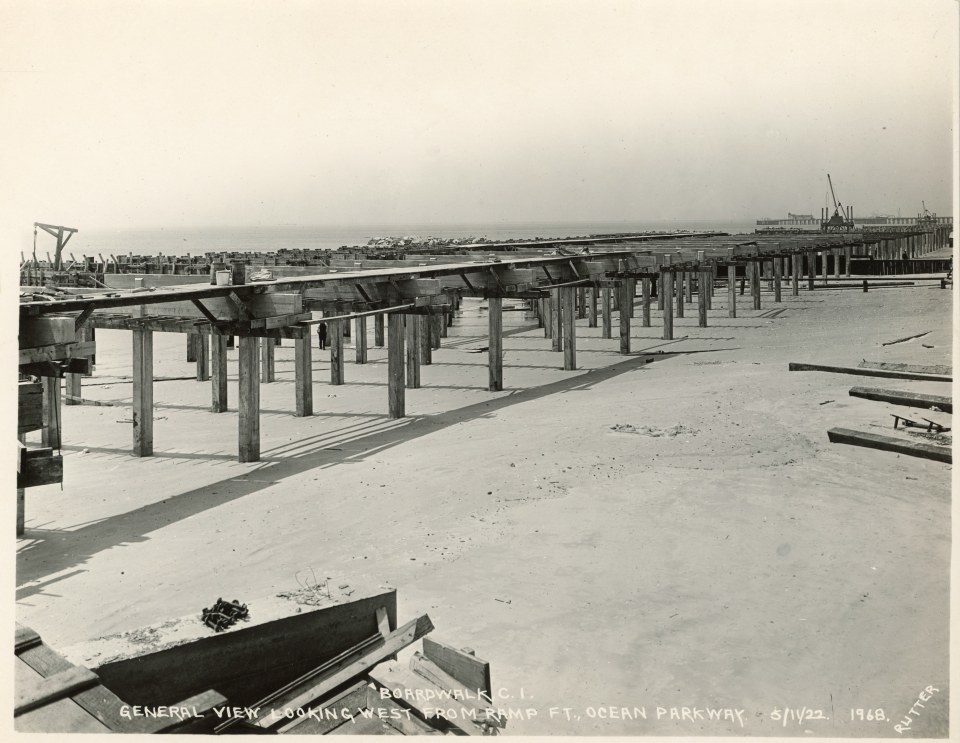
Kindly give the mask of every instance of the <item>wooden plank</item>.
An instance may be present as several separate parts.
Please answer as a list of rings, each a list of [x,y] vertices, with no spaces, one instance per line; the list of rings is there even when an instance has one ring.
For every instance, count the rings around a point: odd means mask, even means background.
[[[22,489],[50,484],[60,483],[63,479],[63,458],[59,455],[49,455],[40,457],[34,456],[25,458],[22,462],[21,469],[17,474],[17,488]],[[50,452],[49,448],[44,450]]]
[[[360,716],[360,711],[368,706],[370,682],[364,679],[349,686],[329,699],[308,709],[314,714],[300,717],[282,725],[276,730],[276,734],[316,735],[326,734],[344,724],[351,725],[350,716]]]
[[[41,636],[32,629],[23,625],[17,624],[15,630],[15,654],[19,655],[21,653],[42,643]]]
[[[471,651],[457,649],[450,645],[434,639],[427,636],[422,643],[423,655],[467,688],[478,690],[492,699],[492,689],[490,667],[490,663],[479,658]]]
[[[368,671],[374,666],[393,655],[422,637],[434,629],[428,615],[424,614],[400,627],[385,638],[381,639],[364,653],[359,659],[347,662],[341,666],[336,665],[323,677],[310,679],[307,688],[294,690],[271,708],[276,711],[295,710],[299,707],[304,707],[344,683]],[[266,715],[257,720],[256,725],[268,729],[277,723],[271,719],[272,715]]]
[[[390,418],[395,419],[403,418],[405,414],[404,365],[404,315],[393,313],[388,316],[388,414]],[[419,318],[412,316],[407,316],[407,322],[414,323],[418,322]]]
[[[76,320],[71,317],[24,317],[20,320],[18,336],[18,343],[20,349],[69,344],[77,341],[76,332]]]
[[[59,449],[62,443],[61,418],[62,413],[61,406],[61,382],[59,378],[46,377],[42,378],[42,412],[43,422],[41,439],[43,446]]]
[[[380,694],[378,689],[372,686],[367,686],[367,707],[376,717],[385,721],[404,735],[443,735],[441,731],[431,726],[391,699]]]
[[[828,431],[829,440],[834,443],[841,443],[897,453],[952,464],[951,448],[913,442],[908,440],[842,428],[835,428]]]
[[[420,652],[415,652],[409,662],[409,668],[415,673],[443,690],[451,692],[452,698],[456,699],[466,707],[476,709],[476,719],[490,724],[495,727],[504,728],[506,724],[504,716],[496,711],[491,695],[484,695],[481,690],[465,686]]]
[[[450,698],[435,684],[396,662],[382,663],[371,670],[368,675],[377,687],[389,691],[392,696],[414,711],[424,720],[441,719],[458,730],[468,735],[482,735],[483,731],[479,725],[471,721],[470,716],[477,713],[472,708],[464,706],[460,701]],[[438,710],[454,710],[456,720],[438,716]]]
[[[924,374],[952,375],[952,367],[949,365],[922,365],[903,363],[870,361],[866,360],[862,360],[857,366],[861,368],[878,369],[890,371],[900,371]]]
[[[21,381],[18,385],[18,434],[26,433],[32,431],[41,429],[43,425],[43,409],[42,384],[38,382]]]
[[[835,366],[790,362],[788,367],[789,371],[816,371],[895,379],[918,380],[923,380],[939,382],[952,382],[952,376],[923,374],[856,367],[839,367]]]
[[[932,407],[936,407],[941,411],[952,414],[952,397],[904,391],[861,387],[854,387],[849,390],[850,396],[928,410]]]
[[[238,424],[239,430],[239,462],[255,462],[260,460],[260,424],[259,420],[260,404],[258,349],[258,339],[249,337],[240,337],[238,344],[238,380],[239,400],[238,404],[239,416]]]
[[[96,345],[95,341],[82,342],[54,345],[36,348],[20,349],[18,363],[21,365],[70,359],[86,358],[94,354],[96,350]]]
[[[20,684],[16,690],[14,704],[14,716],[18,716],[38,708],[83,691],[99,684],[99,680],[93,672],[83,667],[74,667],[48,677],[34,680],[33,682]]]
[[[201,320],[209,320],[210,315],[221,321],[235,321],[243,319],[243,310],[229,297],[213,297],[204,297],[203,302],[206,312],[200,311],[191,299],[158,303],[148,303],[143,305],[144,311],[143,317],[172,317]],[[278,293],[248,294],[238,298],[251,319],[295,315],[303,313],[303,295],[296,293]],[[130,314],[122,310],[101,308],[94,311],[91,320],[95,320],[100,314]]]

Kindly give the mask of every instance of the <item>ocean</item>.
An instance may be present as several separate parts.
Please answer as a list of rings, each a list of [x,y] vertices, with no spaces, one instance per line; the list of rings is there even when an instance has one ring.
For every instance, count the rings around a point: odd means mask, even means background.
[[[485,238],[492,241],[539,237],[575,237],[593,234],[685,230],[703,231],[712,230],[734,233],[753,233],[754,223],[695,220],[675,221],[649,220],[640,221],[579,222],[575,223],[427,224],[324,226],[280,225],[112,230],[79,228],[64,249],[65,258],[72,254],[78,259],[82,256],[157,255],[202,255],[209,252],[263,252],[284,249],[336,249],[342,246],[366,245],[372,238],[415,236],[419,238]],[[39,259],[55,247],[55,239],[40,230],[37,236],[36,250]],[[30,255],[33,245],[23,245],[24,255]]]

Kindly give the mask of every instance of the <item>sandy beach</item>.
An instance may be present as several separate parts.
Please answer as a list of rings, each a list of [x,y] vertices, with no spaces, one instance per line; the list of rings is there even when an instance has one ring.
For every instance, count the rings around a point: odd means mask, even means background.
[[[826,430],[838,426],[913,439],[893,429],[890,414],[912,410],[848,396],[857,385],[949,395],[949,384],[787,371],[788,361],[855,366],[861,361],[951,364],[951,293],[932,283],[893,288],[806,290],[775,305],[764,281],[763,310],[748,309],[750,296],[739,297],[738,318],[727,318],[725,291],[717,291],[707,328],[698,328],[695,303],[674,324],[675,341],[662,341],[659,311],[648,329],[634,319],[630,357],[583,320],[577,321],[577,371],[569,372],[518,300],[504,316],[504,392],[487,392],[486,342],[485,302],[467,299],[431,365],[421,367],[422,389],[406,391],[407,419],[387,419],[386,350],[369,344],[369,363],[356,366],[348,344],[345,385],[329,385],[329,355],[314,350],[314,416],[294,418],[293,343],[276,348],[276,382],[261,385],[261,463],[237,463],[236,351],[230,351],[230,413],[210,414],[210,383],[195,382],[183,335],[155,333],[155,457],[130,457],[130,334],[98,329],[96,373],[83,381],[83,398],[108,404],[63,407],[64,483],[27,491],[26,536],[17,543],[17,617],[56,648],[198,611],[222,595],[248,602],[293,588],[305,570],[331,582],[368,581],[397,588],[401,621],[427,611],[437,628],[433,635],[490,661],[502,705],[519,711],[504,734],[898,736],[893,728],[928,686],[937,690],[911,725],[910,737],[947,735],[951,467],[937,462],[828,442]],[[856,710],[883,710],[883,720],[859,719]],[[927,331],[922,338],[886,346],[885,342]],[[733,711],[712,720],[706,709]]]

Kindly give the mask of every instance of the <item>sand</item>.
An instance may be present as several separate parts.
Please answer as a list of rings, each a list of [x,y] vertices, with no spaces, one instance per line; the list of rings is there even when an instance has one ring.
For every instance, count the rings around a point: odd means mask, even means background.
[[[247,602],[297,587],[308,572],[337,581],[373,581],[398,588],[400,622],[428,611],[440,640],[473,649],[491,664],[500,703],[514,712],[505,734],[890,735],[928,685],[937,689],[912,718],[911,736],[947,734],[951,466],[906,456],[829,443],[825,432],[834,425],[893,435],[891,412],[910,410],[847,396],[858,385],[948,394],[949,385],[786,370],[790,361],[854,366],[862,359],[949,365],[951,293],[935,286],[802,292],[775,307],[766,288],[761,312],[740,296],[738,319],[726,318],[725,293],[718,290],[708,328],[698,328],[695,304],[675,324],[675,342],[662,342],[659,311],[648,329],[634,319],[631,357],[578,320],[578,371],[568,373],[529,314],[506,311],[504,392],[487,392],[486,356],[466,351],[486,345],[486,303],[469,299],[430,366],[422,367],[423,389],[407,391],[407,420],[387,419],[386,349],[371,348],[367,365],[355,365],[348,347],[345,386],[330,387],[328,354],[314,351],[315,416],[294,418],[293,342],[277,348],[277,382],[261,385],[262,463],[237,464],[236,351],[230,351],[230,412],[209,414],[210,384],[186,380],[156,382],[155,457],[130,457],[130,335],[98,330],[97,375],[84,381],[84,397],[118,405],[63,407],[64,484],[27,491],[27,536],[18,542],[17,617],[57,647],[199,611],[221,595]],[[156,377],[190,377],[183,335],[155,334]],[[884,720],[860,720],[856,709],[883,710]],[[882,342],[929,330],[925,337],[887,347]]]

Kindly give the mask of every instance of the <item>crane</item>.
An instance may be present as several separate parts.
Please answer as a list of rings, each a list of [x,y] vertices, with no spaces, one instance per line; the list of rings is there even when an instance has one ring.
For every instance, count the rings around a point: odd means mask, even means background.
[[[832,216],[828,220],[826,217],[826,208],[821,226],[821,230],[825,232],[830,232],[851,231],[853,227],[852,215],[852,211],[850,207],[845,207],[837,200],[830,173],[827,174],[830,192],[834,205],[835,210]]]
[[[830,174],[828,172],[828,182],[830,189],[835,209],[834,216],[841,214],[842,205],[836,198]]]

